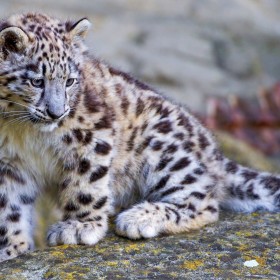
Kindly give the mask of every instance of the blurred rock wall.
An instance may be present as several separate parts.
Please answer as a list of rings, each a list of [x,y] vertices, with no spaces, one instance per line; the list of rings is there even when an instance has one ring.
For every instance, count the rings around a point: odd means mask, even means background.
[[[208,95],[216,95],[221,96],[230,94],[253,95],[262,87],[271,85],[280,79],[280,0],[274,0],[145,0],[96,0],[92,1],[80,0],[58,0],[38,1],[34,0],[8,1],[1,0],[0,5],[0,16],[4,17],[12,13],[27,11],[39,11],[67,19],[72,18],[77,19],[86,16],[93,22],[93,28],[89,35],[88,40],[90,48],[95,55],[151,84],[165,94],[189,106],[192,110],[199,111],[205,110],[205,100]]]

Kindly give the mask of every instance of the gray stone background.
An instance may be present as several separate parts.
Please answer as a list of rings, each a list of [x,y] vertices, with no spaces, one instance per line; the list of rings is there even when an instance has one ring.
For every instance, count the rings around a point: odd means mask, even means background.
[[[93,27],[88,37],[88,41],[90,48],[95,55],[149,83],[165,94],[172,97],[178,101],[187,104],[192,110],[201,112],[206,108],[205,101],[209,95],[222,96],[232,94],[247,96],[255,94],[263,87],[271,86],[280,79],[280,0],[274,0],[102,0],[87,1],[83,0],[56,0],[40,1],[36,0],[6,1],[0,0],[0,14],[2,18],[14,13],[26,11],[38,11],[43,12],[66,19],[77,19],[86,16],[93,22]]]

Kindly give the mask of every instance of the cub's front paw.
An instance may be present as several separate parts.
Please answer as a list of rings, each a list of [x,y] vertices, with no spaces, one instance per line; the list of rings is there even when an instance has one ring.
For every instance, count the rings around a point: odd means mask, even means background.
[[[131,209],[129,209],[119,214],[116,220],[116,233],[122,236],[127,237],[131,239],[150,238],[157,236],[160,232],[160,225],[159,221],[155,219],[155,216],[151,215],[151,213],[147,214],[145,207],[134,207]]]
[[[34,245],[33,241],[27,241],[23,239],[18,239],[12,243],[8,243],[8,246],[1,249],[0,252],[0,262],[14,258],[20,255],[31,251],[34,250]]]
[[[47,241],[49,246],[53,246],[67,244],[95,245],[97,242],[105,236],[107,230],[107,226],[98,224],[94,222],[82,222],[74,220],[69,220],[67,221],[59,222],[51,226],[48,231],[47,237]]]

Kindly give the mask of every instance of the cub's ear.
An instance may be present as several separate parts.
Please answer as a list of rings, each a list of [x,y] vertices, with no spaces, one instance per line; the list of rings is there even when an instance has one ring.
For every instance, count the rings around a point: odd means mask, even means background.
[[[23,53],[27,47],[29,42],[29,38],[28,36],[21,28],[17,27],[7,27],[0,31],[0,47],[4,52],[8,52]]]
[[[70,24],[69,21],[66,25],[67,31],[69,32],[70,36],[70,38],[74,41],[82,39],[84,39],[89,30],[91,26],[91,25],[90,21],[86,18],[83,18],[75,23]]]

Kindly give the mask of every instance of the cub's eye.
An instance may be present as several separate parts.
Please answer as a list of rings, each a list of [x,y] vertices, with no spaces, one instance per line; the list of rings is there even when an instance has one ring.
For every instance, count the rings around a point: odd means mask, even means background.
[[[72,86],[76,79],[72,78],[69,78],[66,82],[66,87],[68,87]]]
[[[44,79],[32,79],[31,82],[32,86],[39,88],[43,88],[44,86]]]

